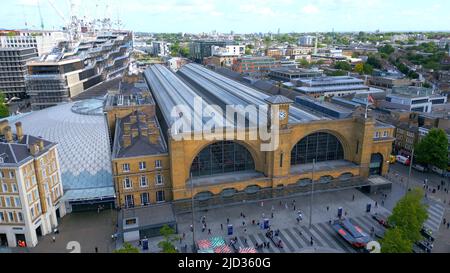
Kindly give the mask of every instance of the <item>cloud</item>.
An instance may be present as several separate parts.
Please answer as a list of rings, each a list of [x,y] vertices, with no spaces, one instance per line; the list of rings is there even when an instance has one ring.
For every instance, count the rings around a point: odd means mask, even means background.
[[[307,5],[302,8],[302,12],[308,14],[315,14],[319,13],[319,8],[311,4],[309,4]]]

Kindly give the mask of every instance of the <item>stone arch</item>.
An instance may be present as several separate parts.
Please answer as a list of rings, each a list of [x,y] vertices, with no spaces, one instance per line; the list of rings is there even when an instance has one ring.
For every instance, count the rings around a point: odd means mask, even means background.
[[[298,142],[293,143],[290,148],[291,164],[292,165],[302,164],[298,158],[293,159],[292,157],[298,144],[299,145],[300,145],[302,141],[307,139],[309,137],[315,137],[313,136],[320,137],[318,136],[323,137],[325,134],[330,141],[332,141],[337,140],[338,146],[340,146],[342,150],[342,156],[338,150],[335,152],[340,154],[336,156],[331,159],[326,158],[325,160],[317,160],[316,162],[332,160],[336,160],[345,159],[349,156],[350,152],[349,150],[349,146],[347,142],[343,136],[337,132],[328,130],[317,130],[319,131],[314,131],[308,134],[303,136],[296,141]],[[307,159],[307,161],[305,163],[309,161]],[[295,162],[295,164],[291,163]]]

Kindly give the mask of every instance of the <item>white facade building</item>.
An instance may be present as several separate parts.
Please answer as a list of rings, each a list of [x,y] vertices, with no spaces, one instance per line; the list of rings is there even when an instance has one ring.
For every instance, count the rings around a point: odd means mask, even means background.
[[[237,57],[241,56],[245,54],[245,46],[243,45],[227,45],[224,47],[216,46],[212,46],[211,50],[212,56],[226,57],[229,56],[237,56]]]
[[[170,53],[170,49],[171,43],[169,43],[162,41],[154,41],[153,43],[152,41],[152,46],[153,50],[152,54],[155,56],[159,56],[161,57],[165,56],[169,56],[171,52]]]
[[[304,46],[314,46],[315,41],[315,37],[314,36],[306,35],[299,38],[299,45]]]
[[[68,40],[68,34],[64,32],[60,31],[32,31],[27,30],[15,32],[16,35],[8,35],[0,36],[0,47],[5,48],[22,48],[33,47],[37,49],[39,56],[46,54],[51,52],[53,48],[57,46],[60,42]]]

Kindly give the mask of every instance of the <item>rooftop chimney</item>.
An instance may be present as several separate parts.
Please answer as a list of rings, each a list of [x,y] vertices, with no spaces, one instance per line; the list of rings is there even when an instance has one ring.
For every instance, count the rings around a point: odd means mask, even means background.
[[[18,140],[21,141],[23,137],[23,132],[22,123],[20,122],[16,122],[18,123],[15,123],[16,128],[16,132]]]
[[[10,143],[13,142],[13,138],[12,131],[10,126],[6,126],[5,128],[4,126],[3,133],[5,136],[6,141]]]
[[[7,120],[4,120],[0,122],[0,132],[3,132],[4,130],[9,124]]]
[[[30,153],[34,156],[34,155],[38,154],[40,149],[39,150],[39,146],[36,142],[35,144],[31,144],[29,148],[30,149]]]
[[[149,135],[149,142],[152,144],[158,144],[159,138],[159,134],[151,133]]]
[[[39,148],[40,150],[44,150],[44,142],[42,139],[38,141]]]
[[[124,148],[126,148],[130,146],[131,146],[131,140],[132,138],[130,134],[127,134],[123,135],[123,144]]]

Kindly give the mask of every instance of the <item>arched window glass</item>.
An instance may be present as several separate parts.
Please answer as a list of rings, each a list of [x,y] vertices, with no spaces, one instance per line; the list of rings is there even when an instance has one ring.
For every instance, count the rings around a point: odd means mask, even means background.
[[[243,146],[237,143],[230,141],[223,141],[221,142],[213,143],[202,150],[195,158],[191,167],[191,172],[194,177],[211,175],[223,173],[236,172],[255,169],[255,165],[252,157],[249,151]]]
[[[295,165],[308,163],[312,163],[314,158],[318,162],[337,160],[341,160],[344,159],[344,153],[342,145],[339,141],[334,135],[320,132],[309,135],[303,139],[295,145],[291,152],[291,165]]]

